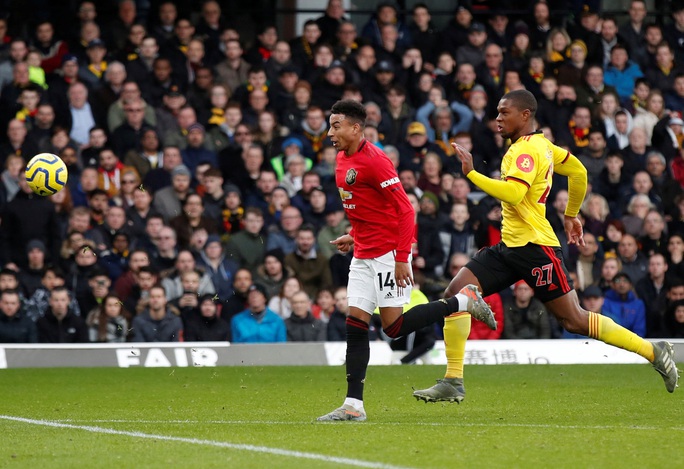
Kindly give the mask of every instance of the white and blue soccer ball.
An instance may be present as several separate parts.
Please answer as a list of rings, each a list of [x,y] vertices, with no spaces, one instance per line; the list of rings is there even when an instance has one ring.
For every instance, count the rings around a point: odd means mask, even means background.
[[[63,160],[56,155],[49,153],[42,153],[33,157],[29,162],[26,169],[25,175],[28,185],[33,192],[42,196],[48,196],[56,193],[63,189],[67,183],[68,175],[68,170]]]

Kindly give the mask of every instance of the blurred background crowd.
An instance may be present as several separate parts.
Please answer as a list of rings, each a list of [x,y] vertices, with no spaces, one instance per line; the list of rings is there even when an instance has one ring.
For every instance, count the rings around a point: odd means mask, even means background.
[[[334,179],[336,151],[327,138],[329,108],[340,98],[363,101],[368,113],[364,136],[391,158],[416,211],[416,240],[412,260],[418,286],[413,302],[436,298],[477,249],[500,241],[500,203],[475,189],[463,175],[449,142],[457,142],[474,153],[477,170],[495,178],[508,144],[495,131],[496,104],[505,91],[526,88],[538,98],[537,125],[553,142],[577,155],[589,171],[589,190],[582,208],[586,247],[567,246],[562,221],[567,199],[566,181],[555,177],[547,202],[549,219],[563,245],[565,260],[586,308],[605,314],[644,337],[684,337],[684,117],[684,4],[664,1],[564,2],[463,2],[437,12],[426,3],[377,3],[363,13],[347,11],[342,0],[329,0],[323,10],[286,10],[268,2],[246,2],[123,1],[0,2],[0,109],[0,292],[0,342],[63,342],[225,340],[240,342],[344,340],[347,274],[351,255],[337,252],[328,243],[349,229]],[[501,327],[493,332],[474,324],[473,339],[521,339],[566,337],[525,283],[488,297]],[[22,176],[27,159],[40,152],[59,154],[69,168],[69,188],[47,198],[32,195]],[[429,328],[397,346],[424,352],[440,337],[440,330]],[[386,339],[376,326],[373,339]]]

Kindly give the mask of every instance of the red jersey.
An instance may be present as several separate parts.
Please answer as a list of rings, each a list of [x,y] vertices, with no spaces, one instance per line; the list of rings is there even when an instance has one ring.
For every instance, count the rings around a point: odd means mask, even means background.
[[[414,231],[414,210],[400,182],[396,171],[392,163],[382,150],[364,139],[355,154],[348,156],[343,152],[338,152],[336,170],[336,182],[345,211],[352,227],[351,235],[354,239],[354,257],[361,259],[368,259],[381,256],[391,251],[396,250],[396,262],[408,262]]]

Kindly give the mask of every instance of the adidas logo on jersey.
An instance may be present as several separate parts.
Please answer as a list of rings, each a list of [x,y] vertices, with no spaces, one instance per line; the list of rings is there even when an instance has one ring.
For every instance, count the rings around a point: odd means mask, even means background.
[[[385,299],[389,299],[394,298],[394,297],[391,291],[389,292],[385,295]]]

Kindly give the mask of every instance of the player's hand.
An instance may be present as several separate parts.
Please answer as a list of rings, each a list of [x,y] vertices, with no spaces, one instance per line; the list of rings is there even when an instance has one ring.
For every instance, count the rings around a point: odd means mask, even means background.
[[[334,240],[330,241],[330,244],[335,245],[338,250],[343,253],[348,253],[353,245],[354,241],[352,235],[346,234],[341,236]]]
[[[585,242],[583,236],[583,229],[581,221],[576,217],[564,216],[564,227],[568,243],[569,244],[576,244],[580,246],[584,246]]]
[[[399,287],[403,288],[409,285],[413,285],[413,278],[409,264],[410,263],[404,262],[395,262],[395,278],[396,282]]]
[[[473,156],[470,152],[460,145],[455,143],[456,142],[451,142],[451,145],[454,149],[462,164],[462,171],[465,176],[470,172],[474,170]]]

